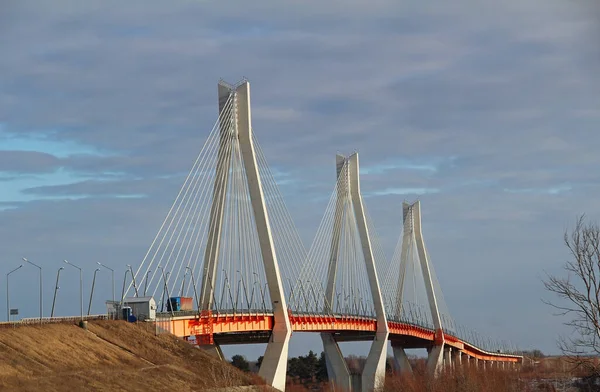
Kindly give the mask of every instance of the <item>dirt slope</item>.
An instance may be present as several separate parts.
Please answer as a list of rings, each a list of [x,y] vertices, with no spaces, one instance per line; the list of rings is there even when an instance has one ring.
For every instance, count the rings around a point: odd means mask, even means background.
[[[0,329],[0,391],[113,391],[117,390],[128,391],[202,391],[219,387],[229,387],[254,384],[249,376],[182,341],[168,335],[155,336],[152,324],[131,324],[120,321],[90,322],[86,331],[74,325],[60,324]]]

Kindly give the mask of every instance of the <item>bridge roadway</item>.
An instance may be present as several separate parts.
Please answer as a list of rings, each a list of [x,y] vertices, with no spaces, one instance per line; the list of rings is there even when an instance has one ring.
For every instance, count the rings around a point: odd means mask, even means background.
[[[197,344],[220,344],[268,343],[274,323],[273,314],[257,312],[247,313],[215,313],[204,311],[200,314],[194,310],[189,312],[157,313],[156,326],[178,337],[188,339],[194,337]],[[518,363],[522,360],[521,356],[483,350],[471,343],[463,341],[451,334],[425,327],[404,322],[388,321],[389,339],[393,344],[406,348],[426,348],[442,342],[468,356],[479,360],[512,363]],[[376,318],[358,316],[299,314],[289,312],[293,332],[323,332],[334,333],[336,341],[372,341],[376,331]]]

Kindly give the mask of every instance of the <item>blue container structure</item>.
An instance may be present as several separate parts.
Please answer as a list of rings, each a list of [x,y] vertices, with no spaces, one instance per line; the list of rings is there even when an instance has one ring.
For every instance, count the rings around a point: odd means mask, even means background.
[[[181,311],[181,297],[171,297],[167,303],[167,311],[171,311],[175,312],[177,311]]]
[[[193,297],[171,297],[167,303],[167,311],[179,312],[180,311],[193,311]]]
[[[122,310],[122,319],[125,320],[129,320],[132,315],[132,308],[130,307],[123,307]]]

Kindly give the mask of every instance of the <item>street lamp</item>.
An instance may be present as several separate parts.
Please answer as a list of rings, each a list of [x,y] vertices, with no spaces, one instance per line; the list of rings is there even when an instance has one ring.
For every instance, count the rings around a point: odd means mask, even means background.
[[[112,294],[113,304],[115,301],[115,286],[114,273],[114,269],[111,268],[105,265],[100,262],[97,262],[97,264],[111,271],[112,279]]]
[[[9,290],[9,275],[23,267],[23,263],[16,268],[7,273],[6,275],[7,299],[7,321],[11,322],[10,321],[10,309]]]
[[[40,299],[39,297],[40,317],[40,323],[42,322],[43,312],[43,293],[42,272],[42,267],[30,261],[24,257],[23,256],[22,260],[38,268],[39,270],[39,293]]]
[[[180,296],[184,296],[185,295],[184,293],[185,289],[186,277],[188,273],[187,267],[186,269],[182,280],[182,283],[181,292]]]
[[[59,288],[59,283],[60,273],[64,268],[65,267],[60,267],[57,272],[57,276],[55,288],[54,293],[53,301],[52,305],[51,316],[49,317],[53,318],[54,317],[55,301],[56,303],[57,292]]]
[[[80,310],[81,320],[83,320],[83,281],[82,268],[79,267],[66,260],[62,260],[65,261],[63,262],[79,270],[80,280]]]
[[[121,305],[122,307],[125,296],[125,291],[127,275],[130,271],[129,269],[126,269],[124,275],[123,285],[122,289],[122,293],[120,301],[120,307]]]
[[[125,265],[128,267],[132,277],[132,281],[135,293],[135,297],[139,297],[139,295],[134,273],[131,265],[129,264]]]
[[[191,275],[192,284],[194,289],[194,294],[198,310],[200,311],[200,305],[198,301],[198,298],[196,285],[194,275],[192,270],[188,265],[186,268],[187,271],[188,269]]]
[[[173,316],[174,316],[172,303],[171,305],[170,301],[170,297],[167,282],[167,277],[169,274],[169,272],[168,271],[166,276],[165,273],[165,272],[162,266],[158,266],[157,268],[161,270],[164,282],[164,290],[166,291],[167,297],[167,301],[169,302],[168,307],[168,309],[170,309],[172,317]],[[164,299],[163,301],[163,307],[164,305]],[[164,293],[163,295],[163,300],[164,298]]]
[[[100,271],[100,268],[96,268],[94,272],[92,285],[91,288],[90,297],[87,314],[89,316],[90,314],[92,302],[93,295],[94,291],[96,276],[97,272]]]
[[[144,297],[146,296],[148,283],[150,273],[153,271],[149,270],[148,270],[146,274],[145,282],[144,287]]]

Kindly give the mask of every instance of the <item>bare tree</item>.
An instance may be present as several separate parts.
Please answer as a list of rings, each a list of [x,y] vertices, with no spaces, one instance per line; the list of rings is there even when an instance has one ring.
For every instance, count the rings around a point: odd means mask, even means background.
[[[587,222],[582,215],[577,221],[575,227],[571,232],[565,231],[564,242],[570,252],[570,257],[564,266],[567,276],[563,277],[548,275],[544,283],[547,290],[559,296],[560,300],[556,302],[543,301],[557,310],[557,315],[567,316],[571,319],[564,324],[573,328],[574,334],[570,337],[564,337],[559,339],[559,347],[563,354],[575,360],[578,365],[592,365],[592,361],[581,358],[593,354],[600,355],[600,228],[597,224]]]

